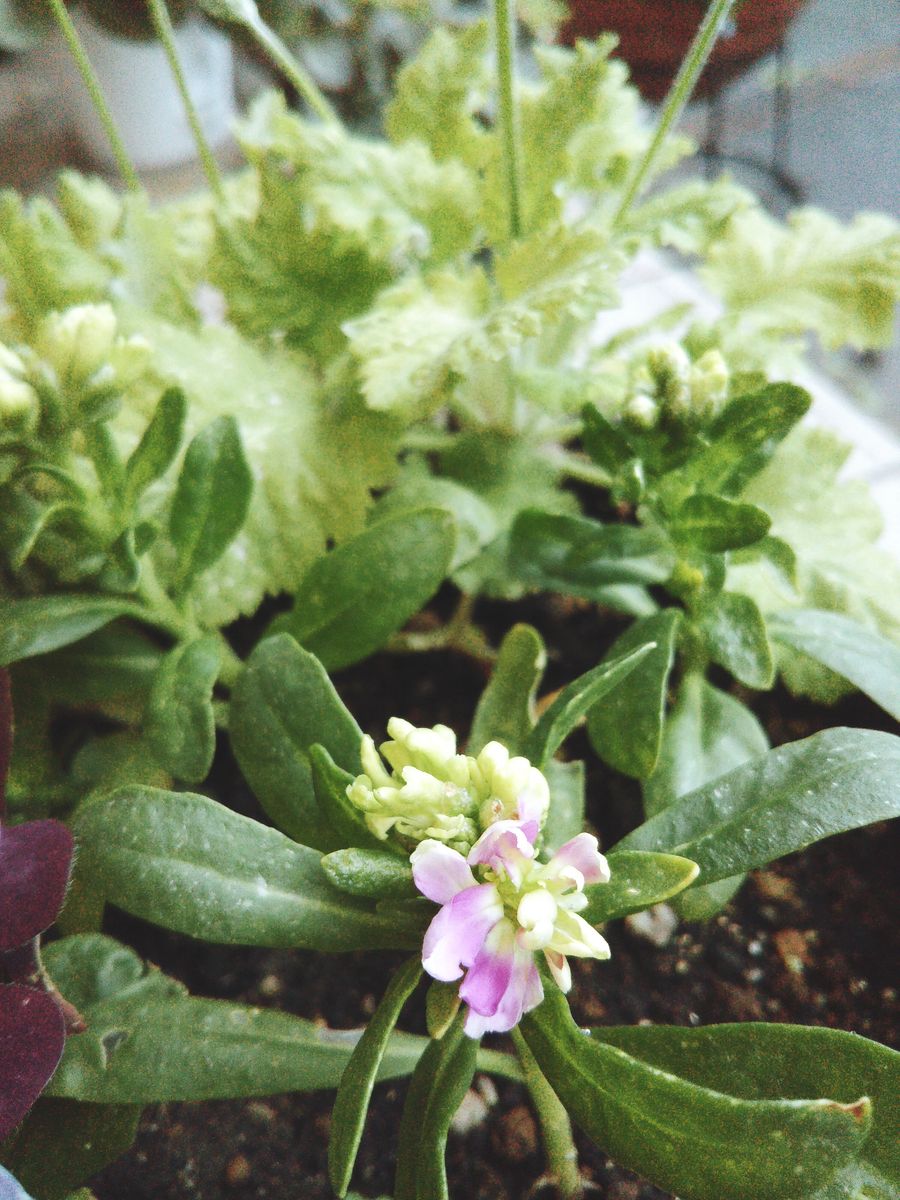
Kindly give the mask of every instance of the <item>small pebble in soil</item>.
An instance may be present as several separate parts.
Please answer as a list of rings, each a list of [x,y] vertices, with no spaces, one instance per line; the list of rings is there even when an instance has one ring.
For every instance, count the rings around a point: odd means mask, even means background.
[[[492,1133],[492,1143],[497,1154],[511,1162],[522,1162],[537,1151],[537,1132],[534,1118],[529,1108],[524,1105],[517,1105],[502,1115]]]
[[[232,1187],[241,1186],[249,1180],[251,1175],[251,1164],[244,1155],[238,1154],[228,1161],[225,1171],[226,1182]]]

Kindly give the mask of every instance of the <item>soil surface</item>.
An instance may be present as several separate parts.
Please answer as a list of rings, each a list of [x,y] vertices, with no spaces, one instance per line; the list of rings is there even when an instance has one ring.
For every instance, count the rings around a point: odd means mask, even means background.
[[[574,961],[573,1011],[580,1024],[667,1023],[681,1025],[760,1020],[831,1026],[898,1045],[897,969],[900,939],[896,922],[898,825],[844,834],[754,874],[724,913],[705,925],[680,923],[664,946],[656,946],[629,923],[617,922],[606,931],[613,957],[606,963]],[[146,1109],[133,1150],[92,1181],[97,1200],[330,1200],[326,1151],[333,1092],[192,1105],[172,1104]],[[208,946],[111,912],[106,928],[201,995],[276,1007],[338,1027],[356,1027],[367,1021],[401,956],[381,954],[336,955]],[[524,1088],[477,1075],[449,1143],[448,1170],[454,1200],[523,1200],[553,1195],[543,1181],[544,1159]],[[483,666],[457,655],[437,653],[413,656],[379,656],[336,677],[336,684],[362,726],[382,741],[387,717],[398,713],[419,724],[445,723],[464,733],[485,678]],[[495,642],[514,619],[532,621],[555,649],[544,688],[556,688],[596,663],[621,627],[608,623],[599,638],[596,612],[550,599],[480,607],[477,616]],[[390,1196],[397,1131],[406,1083],[377,1086],[354,1178],[354,1186],[367,1197]],[[837,724],[897,730],[882,713],[857,697],[826,711],[775,692],[754,705],[776,744]],[[636,785],[600,766],[580,734],[566,744],[570,757],[585,757],[589,765],[588,819],[608,847],[640,820]],[[665,1200],[666,1194],[613,1165],[597,1147],[579,1135],[580,1160],[589,1193],[611,1200]],[[220,798],[247,813],[264,820],[223,745],[212,784]],[[403,1027],[424,1033],[422,987],[404,1015]]]

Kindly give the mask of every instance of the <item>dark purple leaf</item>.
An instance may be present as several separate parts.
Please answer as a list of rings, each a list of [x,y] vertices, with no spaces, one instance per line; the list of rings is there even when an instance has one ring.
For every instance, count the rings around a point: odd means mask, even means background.
[[[0,820],[5,814],[5,792],[12,752],[13,726],[13,715],[11,691],[11,682],[9,674],[4,668],[0,668]]]
[[[0,828],[0,950],[9,950],[28,942],[51,925],[62,907],[69,878],[73,853],[73,840],[70,830],[60,822],[48,819],[29,822],[19,826]]]
[[[0,1063],[2,1067],[2,1082],[0,1086],[0,1142],[21,1122],[39,1096],[56,1069],[62,1056],[65,1039],[65,1024],[60,1008],[51,995],[22,985],[0,985]]]

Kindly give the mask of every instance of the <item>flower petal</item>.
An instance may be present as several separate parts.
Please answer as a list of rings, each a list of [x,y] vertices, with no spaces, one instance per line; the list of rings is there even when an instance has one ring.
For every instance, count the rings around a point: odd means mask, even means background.
[[[460,998],[479,1014],[489,1016],[495,1013],[510,983],[515,962],[516,937],[515,928],[509,920],[505,918],[496,923],[487,936],[459,991]]]
[[[471,1007],[466,1021],[465,1032],[472,1037],[479,1037],[488,1032],[506,1032],[514,1027],[525,1013],[537,1006],[543,998],[543,987],[531,952],[521,947],[517,938],[513,955],[513,963],[508,985],[494,1013],[486,1015],[478,1013]]]
[[[571,989],[572,981],[571,969],[565,956],[557,951],[547,948],[544,952],[547,963],[555,981],[561,990],[566,994]]]
[[[420,842],[413,851],[410,857],[415,885],[421,893],[434,902],[442,905],[447,904],[463,890],[476,886],[477,882],[464,857],[458,852],[436,840],[431,839]]]
[[[606,858],[600,853],[597,838],[587,833],[581,833],[563,845],[553,856],[548,864],[551,869],[573,868],[581,874],[585,884],[608,882],[610,878],[610,871]]]
[[[472,848],[467,859],[470,865],[484,865],[499,873],[505,874],[516,884],[521,882],[523,867],[534,859],[535,851],[527,832],[518,822],[506,820],[496,822],[485,831]]]
[[[491,883],[468,888],[460,892],[437,913],[426,932],[423,945],[423,967],[433,978],[443,981],[451,981],[460,978],[463,966],[468,967],[473,964],[490,930],[503,916],[503,907],[495,886]]]
[[[608,959],[611,955],[610,947],[601,934],[577,914],[561,908],[557,915],[553,938],[548,947],[561,954],[579,957],[591,957],[599,959]]]

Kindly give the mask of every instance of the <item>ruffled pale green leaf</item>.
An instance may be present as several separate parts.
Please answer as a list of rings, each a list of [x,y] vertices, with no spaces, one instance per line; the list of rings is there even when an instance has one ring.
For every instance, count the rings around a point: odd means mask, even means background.
[[[772,534],[786,543],[796,557],[794,586],[782,571],[765,560],[729,565],[728,588],[752,597],[765,614],[812,608],[842,614],[900,645],[900,568],[894,559],[877,545],[884,519],[865,482],[844,479],[840,475],[851,448],[828,431],[804,428],[793,431],[762,472],[745,487],[741,498],[764,509],[772,519]],[[822,702],[833,701],[849,689],[845,679],[793,648],[778,645],[776,659],[784,681],[791,690]]]

